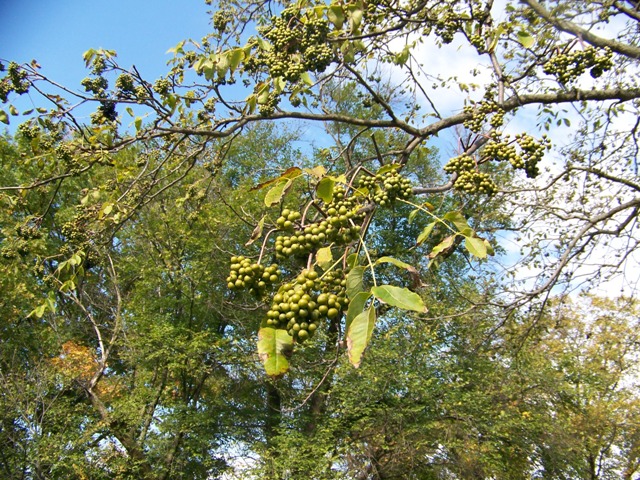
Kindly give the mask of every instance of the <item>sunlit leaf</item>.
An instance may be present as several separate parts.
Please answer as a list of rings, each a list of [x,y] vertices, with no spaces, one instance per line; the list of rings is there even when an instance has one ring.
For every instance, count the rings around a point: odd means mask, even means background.
[[[327,204],[331,202],[333,198],[333,193],[335,184],[335,180],[330,177],[323,177],[318,183],[316,188],[316,192],[317,196]]]
[[[530,48],[535,43],[535,39],[532,35],[525,31],[520,31],[517,33],[518,41],[520,42],[522,46],[526,48]]]
[[[459,232],[462,232],[470,228],[466,219],[463,214],[459,211],[453,211],[445,214],[443,218],[446,220],[450,221],[455,225]]]
[[[345,18],[344,13],[340,5],[330,5],[327,11],[327,17],[330,22],[334,25],[337,30],[341,29],[344,23]]]
[[[487,254],[487,249],[484,240],[478,237],[465,237],[465,246],[468,251],[473,255],[479,258],[486,258]]]
[[[333,259],[332,253],[331,251],[331,247],[324,247],[317,250],[316,256],[316,262],[322,269],[326,269],[332,265]]]
[[[389,285],[383,285],[371,288],[371,293],[379,300],[385,303],[402,309],[415,311],[423,313],[427,311],[427,310],[420,296],[414,292],[412,292],[406,288]]]

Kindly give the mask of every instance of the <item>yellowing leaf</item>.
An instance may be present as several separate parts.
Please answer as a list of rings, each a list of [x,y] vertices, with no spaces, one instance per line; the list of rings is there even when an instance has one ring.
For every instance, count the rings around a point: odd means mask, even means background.
[[[453,235],[446,238],[440,243],[436,246],[433,249],[429,255],[429,258],[435,258],[436,256],[452,246],[453,246],[455,237]]]
[[[317,178],[320,179],[325,176],[326,172],[326,168],[321,165],[319,165],[312,168],[310,168],[304,169],[304,172]]]
[[[317,250],[316,256],[316,262],[323,270],[331,266],[333,259],[331,249],[331,247],[324,247]]]
[[[248,246],[255,242],[262,234],[263,229],[266,216],[263,216],[260,220],[257,225],[254,229],[249,240],[246,242],[245,246]]]
[[[277,182],[275,186],[270,189],[265,196],[264,202],[267,207],[271,207],[271,206],[280,202],[283,197],[285,193],[287,188],[292,184],[292,180],[282,179]]]
[[[383,263],[390,263],[400,268],[402,268],[415,273],[416,270],[413,266],[409,264],[389,256],[383,256],[378,259],[375,263],[377,265]]]

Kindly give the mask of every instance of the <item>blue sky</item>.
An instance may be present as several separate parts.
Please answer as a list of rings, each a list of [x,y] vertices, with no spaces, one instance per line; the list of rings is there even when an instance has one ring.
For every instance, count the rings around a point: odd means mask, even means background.
[[[65,85],[80,88],[79,81],[88,75],[81,54],[90,48],[116,49],[120,65],[126,69],[135,64],[146,79],[155,79],[167,70],[165,65],[170,56],[166,51],[185,38],[199,39],[210,30],[208,8],[203,0],[187,0],[183,1],[157,0],[132,1],[118,0],[103,1],[87,0],[64,0],[55,2],[50,0],[0,0],[0,58],[21,63],[36,59],[42,67],[42,72]]]

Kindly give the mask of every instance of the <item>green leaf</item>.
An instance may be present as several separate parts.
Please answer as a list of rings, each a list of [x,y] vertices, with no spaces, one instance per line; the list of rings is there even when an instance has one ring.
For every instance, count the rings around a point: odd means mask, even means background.
[[[356,316],[350,324],[347,331],[347,346],[350,363],[356,368],[360,366],[363,353],[371,338],[376,319],[375,309],[372,304],[368,309]]]
[[[286,82],[284,78],[282,77],[274,77],[273,80],[274,89],[275,93],[279,94],[283,92],[286,86]]]
[[[8,125],[9,125],[9,118],[6,112],[2,110],[0,110],[0,122],[4,123]]]
[[[334,25],[337,30],[341,29],[344,23],[345,18],[344,13],[340,5],[330,5],[327,11],[327,17],[330,22]]]
[[[423,243],[429,236],[434,228],[436,224],[436,222],[432,222],[426,226],[418,237],[415,244],[419,245]]]
[[[519,31],[517,34],[518,40],[521,44],[522,46],[526,48],[530,48],[535,42],[535,41],[534,37],[529,34],[528,32],[524,31]]]
[[[317,196],[327,204],[331,202],[333,198],[333,193],[335,184],[335,180],[330,177],[323,177],[318,183],[316,188],[316,192]]]
[[[346,328],[348,332],[349,326],[353,320],[355,318],[362,313],[368,300],[372,297],[370,292],[360,292],[353,297],[350,301],[346,316]]]
[[[265,196],[264,202],[267,207],[271,207],[271,206],[280,202],[284,195],[288,187],[292,184],[292,180],[282,179],[277,182],[275,186],[270,189]]]
[[[15,106],[11,105],[9,107],[9,111],[12,116],[18,116],[19,114],[19,113]]]
[[[300,76],[300,78],[303,82],[309,86],[311,86],[313,85],[313,81],[310,76],[308,72],[303,72]]]
[[[316,263],[324,270],[331,266],[333,259],[331,249],[331,247],[324,247],[317,250],[316,256]]]
[[[465,247],[470,253],[476,257],[481,258],[486,258],[487,254],[487,249],[483,239],[476,237],[465,237]]]
[[[358,31],[363,19],[363,10],[358,8],[354,8],[351,12],[350,19],[350,24],[352,33]]]
[[[358,265],[359,261],[359,257],[357,253],[353,253],[349,254],[346,260],[346,265],[348,269],[351,269]]]
[[[402,66],[402,65],[406,64],[410,54],[410,49],[408,45],[407,44],[402,51],[394,56],[393,61],[396,65]]]
[[[142,122],[142,118],[137,116],[134,122],[134,126],[135,126],[137,132],[139,132],[141,128]]]
[[[232,73],[234,72],[245,57],[245,51],[241,48],[236,48],[232,50],[230,50],[227,54],[229,67]]]
[[[284,330],[271,327],[261,327],[258,332],[258,354],[265,368],[267,375],[274,377],[279,377],[288,371],[289,366],[288,357],[290,357],[293,347],[293,338]]]
[[[410,310],[423,313],[427,311],[427,310],[420,296],[414,292],[412,292],[406,288],[398,287],[390,285],[382,285],[371,288],[371,292],[376,298],[385,303],[405,310]]]
[[[362,266],[356,266],[349,272],[346,279],[347,285],[346,284],[347,295],[349,299],[353,299],[356,295],[364,290],[363,277],[366,267]]]
[[[501,36],[504,31],[504,27],[501,23],[492,33],[491,31],[491,41],[487,49],[488,53],[493,53],[496,47],[497,46]]]
[[[451,222],[455,225],[459,232],[462,232],[470,228],[464,215],[459,211],[452,211],[444,215],[443,219],[447,220]]]

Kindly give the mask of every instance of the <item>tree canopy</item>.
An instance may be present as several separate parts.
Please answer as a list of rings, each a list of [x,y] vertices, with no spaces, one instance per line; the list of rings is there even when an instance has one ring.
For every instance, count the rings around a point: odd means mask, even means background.
[[[523,1],[461,0],[295,2],[220,1],[212,6],[210,35],[177,44],[163,78],[144,79],[134,66],[119,65],[116,51],[89,48],[83,56],[89,73],[79,87],[60,85],[37,65],[0,60],[0,121],[17,127],[0,142],[1,355],[0,449],[6,478],[235,478],[245,474],[268,478],[636,478],[639,467],[637,369],[638,192],[639,6],[635,1]],[[39,107],[21,112],[18,97],[28,93]],[[627,294],[615,299],[594,295],[615,288]]]

